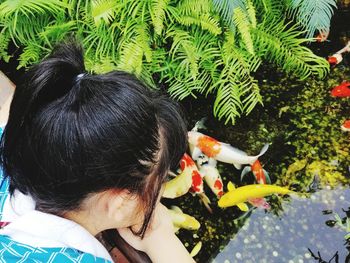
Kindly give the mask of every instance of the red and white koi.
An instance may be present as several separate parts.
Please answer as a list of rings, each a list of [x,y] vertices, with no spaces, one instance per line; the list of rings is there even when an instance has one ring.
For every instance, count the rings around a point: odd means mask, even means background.
[[[341,49],[332,55],[327,58],[328,62],[332,65],[336,65],[340,63],[343,59],[342,53],[350,52],[350,41],[348,41],[348,43]]]
[[[332,88],[331,92],[331,96],[334,97],[350,97],[350,83],[349,81],[345,81],[340,84]]]
[[[271,184],[271,181],[268,172],[264,169],[263,169],[261,164],[259,160],[257,160],[250,166],[246,166],[242,171],[241,176],[241,180],[242,182],[244,176],[248,173],[251,172],[254,174],[256,182],[260,184],[264,184],[268,183]],[[255,207],[265,209],[270,209],[270,205],[268,203],[265,198],[261,197],[259,198],[254,198],[248,199],[248,202]]]
[[[347,132],[349,132],[350,130],[350,120],[345,120],[343,124],[341,126],[341,130]]]
[[[248,202],[255,207],[263,209],[265,209],[269,210],[271,208],[269,204],[266,200],[265,198],[261,197],[259,198],[252,198],[248,199]]]
[[[245,166],[241,173],[241,181],[242,181],[244,176],[248,173],[251,172],[254,174],[256,182],[260,184],[264,184],[269,183],[270,185],[271,181],[268,172],[264,169],[263,168],[259,160],[258,159],[250,166]]]
[[[210,158],[223,162],[233,164],[237,169],[241,169],[241,164],[253,164],[257,160],[259,156],[263,155],[267,150],[269,146],[268,144],[265,144],[259,154],[255,156],[248,156],[245,152],[234,147],[229,144],[217,141],[217,140],[211,137],[195,131],[188,131],[188,138],[190,145],[194,146],[192,156],[195,161],[201,154],[204,154]]]
[[[201,165],[200,168],[199,172],[204,176],[204,180],[214,194],[219,198],[223,195],[223,183],[219,172],[217,168],[207,163],[208,164]]]
[[[199,171],[195,163],[191,157],[186,153],[185,153],[180,162],[180,167],[182,171],[189,168],[191,170],[192,180],[191,190],[190,191],[194,194],[199,196],[210,213],[212,211],[209,205],[211,203],[210,202],[209,198],[205,195],[204,191],[203,182],[203,176]]]
[[[343,58],[342,54],[338,53],[336,53],[328,57],[327,61],[332,65],[336,65],[340,63],[343,59]]]

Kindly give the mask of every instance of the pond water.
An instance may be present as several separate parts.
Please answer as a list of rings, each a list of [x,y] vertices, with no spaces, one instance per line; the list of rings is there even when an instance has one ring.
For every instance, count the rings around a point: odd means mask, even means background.
[[[321,190],[311,195],[310,198],[291,198],[290,202],[283,202],[281,214],[278,216],[272,213],[266,213],[265,211],[256,209],[251,213],[238,233],[228,242],[226,246],[215,258],[214,262],[283,262],[290,263],[317,262],[312,254],[318,257],[318,251],[322,257],[327,263],[333,256],[335,261],[335,255],[338,254],[339,262],[346,262],[345,259],[350,260],[350,251],[344,248],[344,230],[336,227],[331,227],[326,224],[334,220],[333,215],[329,212],[333,211],[345,216],[341,208],[349,209],[350,189],[338,188],[333,190],[327,189]]]
[[[350,174],[349,170],[350,160],[350,133],[342,132],[339,128],[345,119],[350,119],[350,98],[334,98],[330,96],[330,89],[345,80],[350,80],[349,54],[341,64],[332,69],[328,77],[324,81],[311,78],[303,81],[279,73],[276,69],[262,68],[258,77],[265,106],[256,108],[250,115],[241,117],[234,126],[226,126],[212,117],[211,98],[203,98],[196,101],[185,101],[183,105],[189,120],[189,128],[193,127],[194,123],[203,117],[209,117],[202,132],[221,141],[226,142],[252,155],[257,154],[266,142],[270,143],[269,149],[260,159],[265,169],[269,172],[273,184],[287,187],[301,194],[283,197],[273,196],[267,198],[272,208],[267,210],[253,208],[246,214],[234,207],[221,209],[216,206],[217,200],[207,187],[205,190],[212,202],[213,213],[211,215],[200,202],[198,197],[194,197],[189,194],[174,200],[165,200],[168,205],[177,204],[185,212],[197,218],[201,224],[201,228],[195,232],[180,229],[179,236],[190,251],[199,240],[203,243],[202,249],[194,259],[198,262],[214,262],[218,263],[239,262],[350,262],[350,241],[345,239],[347,232],[334,223],[335,213],[345,220],[350,214]],[[225,187],[228,181],[232,181],[237,185],[254,183],[252,177],[240,182],[240,171],[229,165],[220,163],[218,168],[222,175]],[[315,52],[330,54],[343,44],[339,42],[333,42],[333,49],[327,44],[320,47],[314,46]]]

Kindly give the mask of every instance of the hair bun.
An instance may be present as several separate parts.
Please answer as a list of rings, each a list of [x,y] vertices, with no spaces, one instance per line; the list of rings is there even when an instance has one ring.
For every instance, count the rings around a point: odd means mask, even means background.
[[[19,115],[15,119],[23,119],[30,117],[32,112],[33,113],[51,102],[60,98],[69,92],[76,83],[77,77],[85,74],[85,69],[83,57],[83,50],[81,45],[73,39],[69,39],[55,47],[51,55],[46,58],[38,64],[29,69],[24,76],[24,83],[18,87],[18,93],[22,93],[17,97],[15,92],[13,103],[19,103],[22,105],[21,110],[11,114]],[[20,96],[20,102],[15,98]]]

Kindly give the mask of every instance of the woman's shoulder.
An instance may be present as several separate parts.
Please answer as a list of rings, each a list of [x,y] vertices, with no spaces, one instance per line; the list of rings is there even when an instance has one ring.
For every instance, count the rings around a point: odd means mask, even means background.
[[[84,262],[88,263],[92,262],[97,263],[104,263],[111,262],[105,259],[100,258],[88,253],[80,251],[76,249],[68,247],[55,247],[53,248],[35,247],[18,242],[5,235],[0,235],[0,262],[16,262],[20,260],[24,262],[26,261],[35,262],[61,262],[59,263],[72,262],[77,263]]]

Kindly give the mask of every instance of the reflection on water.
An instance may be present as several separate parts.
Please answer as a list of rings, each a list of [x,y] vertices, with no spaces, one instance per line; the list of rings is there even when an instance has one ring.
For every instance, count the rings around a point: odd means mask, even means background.
[[[255,209],[237,234],[217,256],[213,262],[219,263],[240,262],[279,262],[294,263],[313,262],[328,262],[338,252],[339,262],[344,262],[349,253],[347,249],[344,245],[345,241],[344,236],[346,232],[336,226],[330,228],[325,222],[334,219],[334,213],[345,216],[341,208],[347,210],[350,206],[350,190],[338,188],[333,190],[325,189],[315,193],[309,198],[304,198],[293,196],[290,202],[285,202],[282,204],[283,212],[278,216],[271,213],[267,213],[263,210]],[[313,258],[308,249],[317,257],[321,255],[323,261]],[[336,262],[335,257],[329,262]]]

